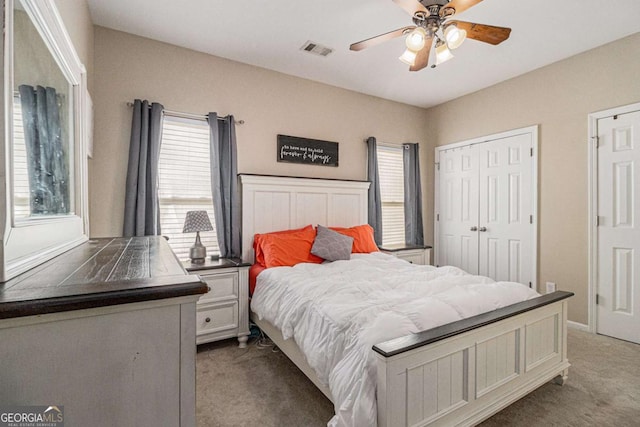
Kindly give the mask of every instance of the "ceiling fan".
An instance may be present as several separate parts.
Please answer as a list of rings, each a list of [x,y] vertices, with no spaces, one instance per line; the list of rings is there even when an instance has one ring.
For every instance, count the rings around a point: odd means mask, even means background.
[[[350,50],[359,51],[391,39],[406,35],[405,43],[407,48],[399,59],[410,66],[410,71],[419,71],[428,65],[430,53],[435,40],[436,61],[432,68],[452,58],[451,50],[455,49],[460,46],[465,39],[469,38],[494,45],[501,43],[509,37],[511,28],[499,27],[450,19],[454,16],[481,2],[481,0],[392,0],[412,16],[415,25],[405,27],[352,44]]]

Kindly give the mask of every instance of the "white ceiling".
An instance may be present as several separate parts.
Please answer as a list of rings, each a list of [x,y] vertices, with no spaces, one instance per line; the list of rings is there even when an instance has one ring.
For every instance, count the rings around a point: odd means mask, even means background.
[[[384,98],[422,107],[430,107],[486,87],[640,31],[640,0],[486,0],[459,15],[457,19],[512,28],[511,37],[498,47],[468,39],[455,53],[455,58],[435,69],[429,68],[413,73],[397,59],[404,50],[403,38],[399,38],[359,52],[349,51],[349,44],[411,24],[410,16],[390,0],[180,0],[88,0],[94,24],[108,27],[241,62]],[[299,49],[308,39],[335,49],[327,58],[305,53]]]

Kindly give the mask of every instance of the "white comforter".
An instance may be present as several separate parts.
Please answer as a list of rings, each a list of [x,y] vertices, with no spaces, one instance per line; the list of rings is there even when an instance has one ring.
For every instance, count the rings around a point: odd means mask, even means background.
[[[496,282],[486,277],[474,276],[454,267],[417,266],[381,253],[363,255],[353,254],[351,260],[322,264],[300,264],[293,267],[280,267],[267,269],[258,276],[256,289],[252,297],[251,308],[261,319],[265,319],[280,329],[286,339],[293,337],[322,382],[328,385],[333,397],[336,414],[329,422],[328,426],[375,426],[377,422],[375,367],[372,346],[383,341],[424,330],[496,309],[538,296],[536,292],[521,284],[509,282]]]

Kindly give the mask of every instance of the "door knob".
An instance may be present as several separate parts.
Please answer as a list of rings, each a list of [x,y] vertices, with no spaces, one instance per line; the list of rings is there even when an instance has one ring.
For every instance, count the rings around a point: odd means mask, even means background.
[[[470,231],[474,232],[478,230],[479,229],[475,226],[472,226],[470,229]]]
[[[480,227],[479,230],[481,232],[486,232],[487,230],[487,228],[485,227]]]

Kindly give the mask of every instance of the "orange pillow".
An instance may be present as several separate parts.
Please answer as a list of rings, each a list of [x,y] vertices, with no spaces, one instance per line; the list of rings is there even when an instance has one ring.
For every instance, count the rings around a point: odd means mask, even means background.
[[[347,228],[337,227],[328,227],[331,229],[341,234],[348,236],[353,237],[354,241],[353,242],[352,253],[370,253],[380,251],[374,240],[373,228],[367,224]]]
[[[254,264],[250,267],[249,272],[249,296],[251,297],[254,293],[257,282],[257,276],[267,268],[262,265],[258,264]]]
[[[264,256],[262,248],[262,242],[264,236],[275,235],[280,235],[293,234],[298,233],[304,231],[313,230],[313,226],[310,224],[306,226],[299,229],[295,229],[285,230],[262,234],[254,234],[254,240],[253,245],[255,256],[255,262],[264,266],[265,264]]]
[[[264,266],[268,268],[280,266],[293,266],[300,263],[322,263],[323,259],[310,253],[317,232],[312,228],[310,229],[305,229],[296,233],[276,234],[268,234],[261,237],[261,244],[264,261]]]

